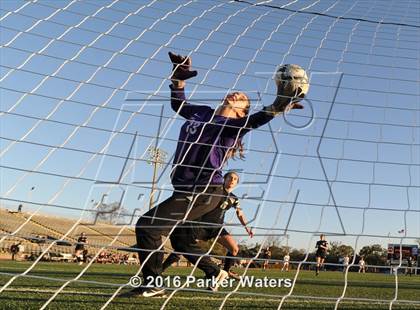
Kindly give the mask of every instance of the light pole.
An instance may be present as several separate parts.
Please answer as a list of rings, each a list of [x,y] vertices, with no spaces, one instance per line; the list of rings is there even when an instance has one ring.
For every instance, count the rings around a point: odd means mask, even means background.
[[[101,215],[102,214],[103,214],[104,201],[106,196],[108,196],[105,192],[102,196],[100,201],[96,203],[96,206],[94,206],[93,213],[95,216],[95,221],[94,219],[95,224],[96,224]],[[91,202],[95,205],[95,202],[92,198]]]
[[[168,153],[163,150],[156,147],[149,147],[148,152],[149,158],[147,162],[151,165],[153,165],[153,169],[152,184],[149,202],[149,209],[151,209],[153,204],[155,188],[157,171],[158,168],[162,167],[165,161]]]
[[[104,193],[101,198],[100,203],[100,205],[103,205],[105,197],[108,196],[106,193]]]

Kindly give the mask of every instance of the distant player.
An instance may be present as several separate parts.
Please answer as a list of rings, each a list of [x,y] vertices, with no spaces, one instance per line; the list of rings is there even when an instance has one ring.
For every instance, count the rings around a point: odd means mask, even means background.
[[[414,260],[412,256],[409,256],[407,259],[407,264],[406,275],[412,276],[413,268],[413,264]]]
[[[13,244],[10,249],[11,251],[12,256],[12,260],[15,260],[15,258],[19,251],[19,247],[18,249],[20,243],[16,244]]]
[[[75,249],[75,253],[76,261],[81,265],[84,263],[82,262],[86,262],[87,252],[86,246],[87,242],[87,238],[85,233],[83,232],[82,232],[77,241]]]
[[[17,255],[19,259],[23,259],[24,257],[25,246],[20,242],[19,241],[18,248],[18,253]]]
[[[289,265],[290,257],[289,253],[285,253],[287,254],[283,257],[283,265],[281,271],[285,270],[287,273],[289,270]]]
[[[365,273],[366,269],[366,264],[363,256],[362,256],[359,261],[359,271],[357,272],[362,273],[360,272]]]
[[[343,274],[346,271],[350,261],[350,259],[348,255],[346,255],[345,257],[344,255],[343,262]]]
[[[268,247],[264,250],[263,255],[263,256],[265,259],[263,263],[263,270],[264,270],[268,269],[269,263],[269,261],[271,258],[272,253],[271,252],[270,247]]]
[[[328,249],[328,243],[325,238],[325,236],[326,235],[322,234],[320,235],[320,239],[316,244],[317,251],[316,252],[316,274],[318,277],[319,273],[319,272],[324,263],[324,261],[326,257]]]

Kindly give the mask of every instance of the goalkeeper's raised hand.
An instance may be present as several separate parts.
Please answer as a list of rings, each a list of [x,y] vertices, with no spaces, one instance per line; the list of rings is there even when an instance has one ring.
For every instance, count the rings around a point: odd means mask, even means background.
[[[304,98],[304,95],[300,96],[296,95],[299,93],[299,89],[294,87],[293,83],[281,83],[277,89],[277,96],[272,105],[265,107],[264,111],[272,113],[276,115],[282,113],[286,113],[293,109],[303,109],[304,107],[298,102]]]
[[[183,88],[185,85],[185,80],[189,79],[198,75],[196,70],[191,71],[191,58],[185,56],[174,54],[171,52],[169,52],[169,56],[173,65],[172,75],[171,76],[171,80],[175,88]]]

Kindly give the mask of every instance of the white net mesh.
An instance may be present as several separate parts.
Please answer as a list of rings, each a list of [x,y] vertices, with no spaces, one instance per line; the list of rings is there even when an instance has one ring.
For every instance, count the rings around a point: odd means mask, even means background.
[[[1,17],[0,202],[1,206],[0,245],[5,252],[18,241],[25,246],[24,254],[34,262],[8,266],[1,274],[0,294],[15,301],[10,306],[44,308],[69,303],[98,308],[129,306],[157,308],[197,307],[202,308],[311,308],[420,308],[418,277],[403,277],[401,273],[409,270],[407,255],[394,256],[386,251],[387,243],[411,249],[413,258],[420,238],[419,55],[419,3],[415,1],[193,1],[5,1],[1,2]],[[193,104],[203,104],[216,108],[230,91],[244,90],[252,100],[250,112],[254,113],[273,102],[276,91],[272,76],[277,64],[297,63],[310,74],[311,88],[303,109],[278,118],[244,136],[246,160],[230,160],[224,171],[234,169],[240,173],[240,185],[234,190],[256,236],[250,239],[236,219],[228,214],[224,226],[242,246],[236,259],[244,261],[239,272],[243,277],[289,278],[292,285],[268,287],[243,286],[239,281],[215,294],[199,287],[187,287],[185,278],[197,274],[196,267],[170,270],[171,275],[182,274],[181,286],[167,285],[168,296],[160,300],[122,302],[119,293],[130,286],[129,278],[141,272],[139,267],[122,266],[118,275],[102,269],[105,276],[95,276],[97,263],[105,252],[124,256],[135,243],[134,226],[139,216],[173,193],[170,176],[179,130],[185,120],[169,108],[170,94],[168,87],[172,66],[167,55],[168,51],[190,56],[199,75],[187,82],[187,101]],[[47,256],[71,254],[81,232],[88,234],[90,259],[84,266],[66,273],[64,265],[42,262]],[[315,244],[321,233],[326,235],[331,248],[325,264],[327,272],[314,276]],[[218,252],[217,237],[202,251],[220,261],[227,256]],[[285,252],[290,252],[292,272],[286,274],[280,272]],[[357,274],[361,255],[367,260],[369,275]],[[169,235],[158,251],[170,252]],[[346,254],[351,257],[347,267],[338,259]],[[268,245],[273,252],[271,258],[262,258]],[[266,260],[270,269],[263,271],[257,269]],[[66,296],[87,296],[75,301]],[[49,288],[40,288],[42,282],[51,283]]]

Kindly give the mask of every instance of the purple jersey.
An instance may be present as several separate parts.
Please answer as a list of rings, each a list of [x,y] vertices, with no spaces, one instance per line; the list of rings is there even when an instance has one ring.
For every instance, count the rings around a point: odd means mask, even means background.
[[[184,89],[180,89],[174,90],[171,86],[171,103],[172,109],[187,120],[182,126],[180,132],[177,146],[173,163],[173,169],[171,177],[173,186],[180,189],[190,188],[196,185],[219,184],[223,184],[222,169],[227,159],[226,153],[234,146],[236,141],[240,140],[244,135],[252,129],[260,127],[273,119],[273,115],[262,111],[258,112],[247,117],[237,119],[222,117],[224,116],[214,115],[215,110],[207,106],[197,105],[192,105],[185,102],[185,96]]]

